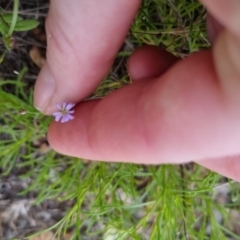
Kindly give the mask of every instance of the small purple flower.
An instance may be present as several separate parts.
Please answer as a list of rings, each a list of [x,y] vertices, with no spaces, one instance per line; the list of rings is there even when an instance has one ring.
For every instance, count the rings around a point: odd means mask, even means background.
[[[63,123],[68,121],[74,119],[74,116],[71,115],[74,113],[74,110],[70,110],[77,104],[72,103],[68,103],[68,105],[65,101],[62,106],[62,107],[58,104],[56,105],[59,110],[58,112],[54,112],[53,115],[55,117],[55,121],[57,121],[57,122],[61,119],[62,124]]]

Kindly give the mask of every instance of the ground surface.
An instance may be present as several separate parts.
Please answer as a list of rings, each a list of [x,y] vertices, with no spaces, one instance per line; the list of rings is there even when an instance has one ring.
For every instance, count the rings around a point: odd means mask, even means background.
[[[203,169],[191,163],[183,166],[139,166],[128,164],[108,164],[70,158],[53,152],[47,142],[46,131],[50,119],[36,112],[32,106],[32,90],[38,74],[45,60],[46,44],[44,25],[49,6],[49,0],[21,0],[19,12],[24,18],[35,18],[40,22],[39,27],[28,32],[14,33],[14,49],[8,52],[0,65],[0,170],[0,240],[23,239],[32,234],[45,230],[47,231],[29,239],[33,240],[76,239],[104,240],[119,239],[217,239],[239,239],[240,230],[239,199],[239,184]],[[108,76],[92,96],[103,96],[129,82],[125,66],[127,58],[137,46],[147,44],[163,46],[179,57],[186,57],[190,52],[209,47],[204,23],[205,11],[196,1],[174,0],[145,0],[142,8]],[[1,7],[7,12],[12,12],[12,1],[0,0]],[[4,46],[0,40],[0,53],[6,51]],[[57,223],[56,228],[47,229]],[[27,113],[22,116],[22,111]],[[58,236],[53,235],[59,232]]]

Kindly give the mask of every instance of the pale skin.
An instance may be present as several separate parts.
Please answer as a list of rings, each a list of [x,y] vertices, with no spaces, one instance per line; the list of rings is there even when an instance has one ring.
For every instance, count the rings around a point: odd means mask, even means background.
[[[99,84],[107,73],[141,3],[141,0],[72,0],[70,5],[66,0],[51,0],[51,6],[46,26],[48,39],[47,61],[40,74],[36,84],[34,100],[36,107],[47,114],[51,114],[55,109],[55,103],[71,102],[78,103],[75,109],[75,119],[64,124],[54,122],[49,126],[48,137],[50,144],[55,150],[64,154],[94,160],[140,163],[144,164],[183,163],[194,161],[210,169],[240,182],[240,26],[240,0],[201,0],[216,21],[210,18],[209,25],[210,34],[213,44],[212,50],[196,53],[183,60],[177,58],[163,50],[156,47],[146,47],[138,49],[129,59],[128,68],[133,84],[116,91],[103,99],[86,102],[82,102]]]

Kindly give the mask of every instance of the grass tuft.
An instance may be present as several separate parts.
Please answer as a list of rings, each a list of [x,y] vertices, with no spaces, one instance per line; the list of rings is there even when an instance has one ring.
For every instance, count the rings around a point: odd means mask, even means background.
[[[231,210],[239,210],[239,186],[217,174],[206,170],[195,164],[150,166],[128,164],[95,162],[64,156],[51,150],[45,151],[35,146],[35,142],[42,138],[46,137],[47,128],[53,118],[44,116],[35,110],[32,102],[33,90],[24,79],[28,70],[25,66],[16,79],[0,78],[0,160],[1,178],[6,177],[16,170],[19,178],[31,179],[31,184],[20,194],[24,196],[30,192],[36,194],[34,204],[38,205],[50,198],[70,205],[69,209],[58,223],[51,227],[59,239],[67,232],[71,232],[71,239],[152,239],[182,239],[195,240],[216,239],[240,239],[228,221]],[[184,57],[193,52],[209,47],[204,20],[205,16],[205,11],[199,2],[192,0],[145,0],[134,22],[124,45],[119,53],[109,74],[92,97],[102,97],[130,82],[125,67],[126,59],[136,47],[148,44],[162,46],[179,57]],[[228,186],[231,200],[228,204],[216,201],[216,192],[223,186]],[[7,54],[4,50],[2,59]]]

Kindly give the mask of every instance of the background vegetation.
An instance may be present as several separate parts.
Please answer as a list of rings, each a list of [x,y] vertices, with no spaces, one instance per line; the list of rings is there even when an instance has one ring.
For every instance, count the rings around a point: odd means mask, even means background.
[[[38,68],[29,57],[29,49],[33,46],[37,46],[44,50],[45,44],[37,40],[33,31],[24,32],[35,27],[36,22],[28,20],[36,18],[40,24],[38,28],[44,30],[43,24],[47,13],[47,1],[21,1],[16,7],[17,1],[10,3],[2,0],[1,4],[4,9],[0,13],[0,23],[2,39],[1,49],[0,86],[0,157],[1,180],[6,179],[11,175],[17,175],[19,179],[30,179],[30,185],[19,194],[26,197],[29,192],[34,194],[34,205],[38,205],[47,199],[53,199],[64,203],[71,202],[62,219],[51,228],[59,239],[66,233],[71,233],[70,239],[166,239],[195,239],[199,240],[212,239],[240,239],[238,220],[240,216],[232,213],[239,213],[239,185],[221,176],[192,163],[181,165],[168,165],[152,166],[95,162],[63,156],[53,151],[48,144],[46,138],[47,128],[52,118],[44,116],[35,110],[32,104],[33,87]],[[129,82],[125,64],[127,58],[136,47],[147,44],[161,46],[180,57],[184,57],[192,52],[211,47],[207,39],[205,23],[205,11],[199,2],[192,0],[144,0],[142,6],[122,47],[109,74],[92,97],[97,96],[103,96]],[[3,16],[11,10],[10,17]]]

